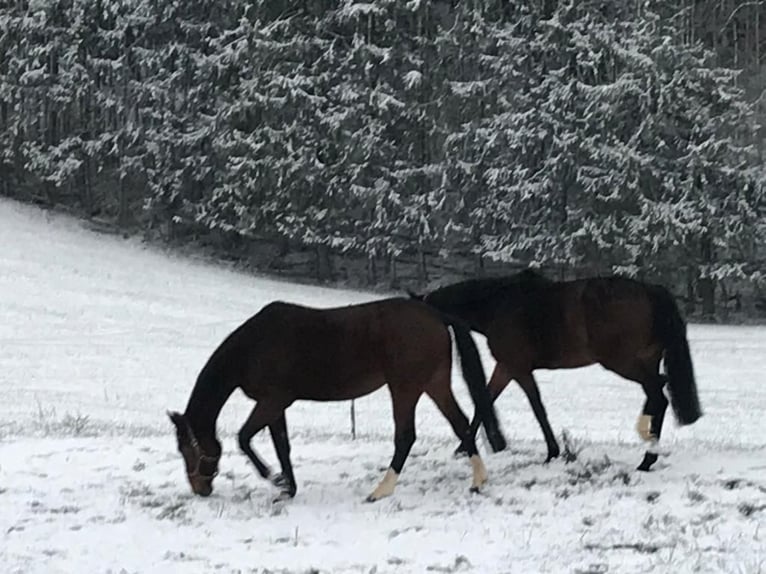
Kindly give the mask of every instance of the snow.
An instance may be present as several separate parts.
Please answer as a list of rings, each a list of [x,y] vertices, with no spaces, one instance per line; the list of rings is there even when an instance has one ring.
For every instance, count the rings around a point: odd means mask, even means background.
[[[404,82],[405,86],[409,89],[413,89],[421,84],[423,79],[423,75],[420,71],[416,70],[411,70],[405,74],[404,78]]]
[[[0,559],[4,572],[443,572],[762,572],[766,561],[766,453],[763,414],[766,410],[766,327],[690,326],[690,339],[705,416],[694,426],[676,429],[669,414],[662,442],[667,454],[648,475],[633,471],[643,452],[633,428],[643,401],[640,388],[598,367],[537,373],[543,398],[556,433],[567,430],[579,452],[576,462],[542,465],[546,446],[524,397],[513,384],[496,403],[511,449],[485,458],[491,481],[480,496],[469,494],[470,465],[450,456],[456,444],[446,422],[425,398],[418,408],[417,441],[393,496],[372,505],[362,501],[382,477],[393,451],[390,402],[385,389],[357,402],[358,439],[350,438],[349,404],[295,404],[287,414],[298,486],[297,498],[284,504],[272,504],[273,488],[259,478],[236,446],[235,432],[253,404],[237,393],[225,407],[219,425],[225,452],[214,494],[207,500],[191,496],[165,409],[183,409],[197,373],[213,349],[227,333],[269,301],[281,299],[327,307],[364,301],[372,294],[297,285],[242,274],[200,260],[164,253],[135,241],[89,233],[73,220],[0,200]],[[276,465],[269,437],[262,433],[253,445]],[[470,406],[463,381],[456,375],[453,384],[464,407]],[[488,374],[493,364],[479,336]]]

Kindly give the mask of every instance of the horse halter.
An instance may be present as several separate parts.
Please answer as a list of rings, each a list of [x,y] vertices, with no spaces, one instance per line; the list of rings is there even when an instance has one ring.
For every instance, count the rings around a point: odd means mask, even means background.
[[[220,460],[220,456],[210,456],[203,453],[199,444],[195,437],[192,436],[190,443],[191,446],[194,450],[197,456],[197,461],[195,467],[189,474],[189,478],[199,478],[207,480],[213,480],[218,474],[218,469],[214,470],[211,474],[203,474],[201,471],[201,465],[207,461],[216,463]]]

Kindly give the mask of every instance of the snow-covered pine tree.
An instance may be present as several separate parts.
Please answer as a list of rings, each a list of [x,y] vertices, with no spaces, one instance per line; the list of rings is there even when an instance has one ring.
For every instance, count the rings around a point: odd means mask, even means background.
[[[658,254],[666,269],[677,269],[686,275],[689,282],[698,286],[696,296],[702,299],[704,312],[710,316],[714,313],[716,283],[730,279],[755,280],[760,270],[753,264],[757,244],[763,244],[762,227],[758,226],[764,204],[763,173],[755,144],[758,127],[752,106],[736,83],[737,72],[717,66],[715,55],[698,44],[686,45],[672,39],[678,37],[677,29],[648,11],[643,17],[654,22],[657,35],[652,39],[651,47],[656,79],[653,122],[644,139],[645,148],[654,152],[655,173],[643,198],[641,235],[664,239],[664,244]]]
[[[142,108],[136,113],[143,118],[142,124],[148,123],[143,132],[147,140],[146,173],[150,192],[146,205],[152,217],[161,221],[169,220],[191,226],[204,222],[209,197],[221,176],[214,152],[221,88],[218,63],[220,40],[236,24],[245,7],[241,1],[217,2],[206,0],[164,3],[149,2],[147,24],[141,39],[142,50],[149,50],[151,64],[144,69]]]
[[[394,234],[398,219],[400,202],[392,181],[390,162],[395,153],[396,142],[394,128],[402,104],[395,99],[392,83],[397,75],[390,56],[396,39],[391,2],[354,3],[346,1],[325,21],[332,26],[325,31],[338,39],[334,52],[337,60],[328,94],[332,112],[326,119],[328,129],[336,131],[338,147],[344,158],[335,171],[333,185],[348,188],[350,226],[345,233],[356,251],[366,255],[368,280],[372,283],[377,281],[379,260],[389,260],[400,253],[401,248],[396,245]]]
[[[327,107],[320,60],[332,43],[314,32],[314,20],[309,12],[302,10],[279,11],[261,2],[246,11],[235,30],[222,40],[227,47],[217,65],[230,79],[217,116],[221,128],[215,141],[216,153],[224,161],[223,174],[201,211],[201,220],[208,226],[229,229],[245,235],[280,235],[303,244],[328,246],[332,239],[324,219],[334,219],[334,205],[344,205],[342,200],[335,202],[327,184],[327,171],[322,160],[330,146],[320,125],[321,114]]]
[[[451,12],[451,21],[441,28],[436,42],[440,68],[446,77],[443,94],[440,99],[439,120],[446,134],[442,150],[443,164],[442,186],[445,196],[443,209],[446,219],[440,250],[445,254],[453,255],[474,253],[476,259],[473,271],[481,273],[483,266],[480,237],[487,224],[487,213],[483,205],[487,188],[486,175],[491,163],[488,158],[496,149],[492,144],[493,132],[486,129],[486,120],[497,112],[497,100],[507,84],[500,82],[495,66],[499,44],[493,33],[498,24],[487,11],[486,3],[461,2]]]
[[[487,207],[496,217],[484,234],[485,246],[493,256],[504,260],[598,271],[645,272],[655,277],[677,270],[677,260],[692,261],[696,273],[709,276],[714,257],[743,251],[733,238],[742,236],[740,224],[753,231],[760,186],[754,169],[754,150],[750,145],[751,109],[735,87],[730,71],[718,68],[700,48],[679,43],[674,28],[665,25],[646,7],[638,14],[625,5],[618,14],[613,3],[593,2],[558,5],[549,19],[533,10],[501,31],[525,46],[516,59],[509,49],[502,65],[503,76],[523,78],[488,125],[493,133],[507,142],[507,153],[488,159],[498,162],[488,169]],[[719,273],[744,274],[742,264],[719,266]],[[748,247],[760,241],[748,230]]]
[[[20,80],[25,71],[27,55],[29,47],[25,40],[25,25],[30,26],[32,21],[24,22],[24,14],[18,10],[5,10],[0,15],[0,50],[4,57],[0,59],[0,193],[6,196],[22,197],[21,185],[24,181],[22,150],[25,134],[24,110],[25,100]]]

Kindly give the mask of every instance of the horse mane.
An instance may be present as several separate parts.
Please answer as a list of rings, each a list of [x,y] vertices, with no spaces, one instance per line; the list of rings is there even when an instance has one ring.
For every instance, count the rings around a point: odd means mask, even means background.
[[[227,336],[224,340],[213,352],[199,373],[187,403],[186,414],[193,417],[201,417],[206,420],[212,417],[214,421],[223,405],[239,383],[238,378],[234,375],[240,366],[238,362],[232,361],[231,354],[235,350],[242,335],[243,326],[240,326]]]
[[[537,271],[529,268],[511,275],[489,278],[472,279],[439,288],[427,294],[424,301],[428,302],[437,299],[439,303],[472,303],[482,301],[500,295],[505,295],[510,290],[525,292],[543,286],[552,284],[552,281]]]

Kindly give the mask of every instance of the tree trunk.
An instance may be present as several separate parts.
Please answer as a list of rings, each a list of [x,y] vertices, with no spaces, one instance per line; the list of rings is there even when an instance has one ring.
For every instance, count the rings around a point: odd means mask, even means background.
[[[122,159],[124,152],[124,147],[122,143],[120,146],[121,159],[120,163],[119,186],[119,201],[118,224],[120,228],[126,227],[128,223],[128,214],[127,181],[127,175],[122,165]]]
[[[330,281],[333,279],[334,274],[332,264],[332,259],[329,246],[322,244],[316,246],[316,262],[317,280],[321,282]]]
[[[387,263],[387,272],[389,279],[389,287],[393,289],[399,289],[399,284],[397,274],[397,270],[396,259],[394,254],[389,254],[386,259]]]
[[[698,290],[702,303],[702,308],[703,316],[708,319],[712,319],[715,314],[715,293],[716,283],[714,278],[710,277],[708,268],[708,272],[705,277],[701,277],[698,282]],[[704,265],[709,267],[713,262],[713,246],[711,238],[707,235],[702,237],[701,246],[701,259]]]
[[[729,303],[736,298],[731,296],[728,290],[727,290],[725,281],[721,280],[718,283],[721,293],[721,300],[723,303],[722,307],[719,310],[720,315],[723,322],[728,322],[729,316]]]
[[[428,281],[427,256],[421,245],[418,250],[418,279],[421,286],[426,286]]]
[[[702,310],[703,316],[707,319],[714,319],[716,309],[715,304],[715,290],[716,284],[714,279],[710,277],[699,278],[698,285],[698,292],[702,302]]]
[[[754,33],[754,48],[755,70],[760,70],[760,15],[761,8],[759,4],[755,8]]]
[[[693,315],[696,310],[695,275],[695,274],[691,267],[687,269],[686,282],[686,293],[685,314],[689,316]]]
[[[474,261],[474,272],[476,276],[481,277],[485,276],[485,269],[483,255],[480,253],[476,253]]]
[[[367,261],[367,279],[368,285],[373,285],[377,284],[377,272],[376,259],[373,254],[368,254]]]

